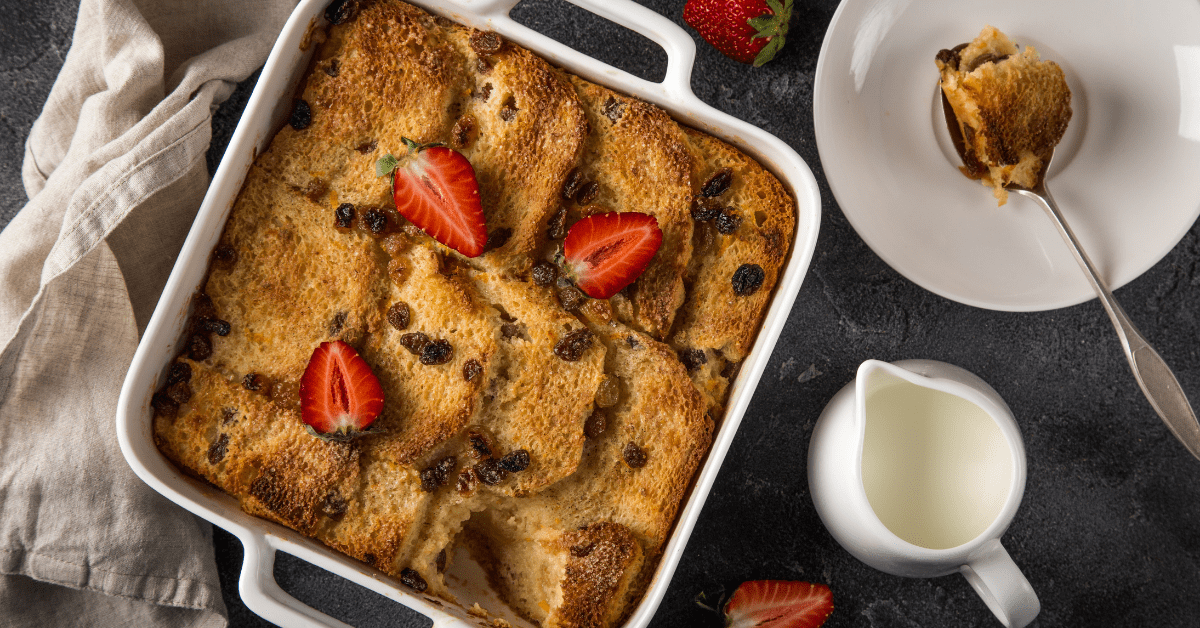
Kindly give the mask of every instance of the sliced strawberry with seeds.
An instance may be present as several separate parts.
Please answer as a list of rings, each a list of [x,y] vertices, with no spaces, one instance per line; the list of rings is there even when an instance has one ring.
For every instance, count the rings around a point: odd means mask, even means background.
[[[568,232],[563,244],[563,254],[568,267],[567,272],[576,282],[579,288],[589,296],[598,299],[607,299],[636,280],[646,268],[661,244],[662,233],[654,216],[636,212],[610,213],[588,216],[574,224]]]
[[[442,244],[468,257],[476,257],[483,253],[487,240],[486,223],[481,204],[475,171],[465,156],[439,143],[419,144],[407,138],[401,138],[410,152],[400,160],[389,154],[381,158],[376,165],[377,176],[393,175],[393,194],[397,212]]]
[[[301,414],[309,432],[324,440],[348,440],[360,435],[377,431],[367,429],[381,413],[384,403],[381,384],[363,358],[348,343],[338,340],[323,343],[315,349],[300,381]]]
[[[832,594],[829,588],[824,585],[793,581],[764,580],[745,582],[740,585],[724,608],[726,628],[816,628],[823,625],[833,609]]]

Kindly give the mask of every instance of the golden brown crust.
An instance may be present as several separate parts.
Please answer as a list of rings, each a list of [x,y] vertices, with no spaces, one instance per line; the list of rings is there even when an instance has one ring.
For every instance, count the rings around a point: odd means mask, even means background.
[[[731,234],[721,233],[715,220],[697,225],[693,255],[688,270],[689,298],[681,308],[671,342],[677,350],[705,350],[711,358],[737,363],[744,359],[752,344],[789,252],[796,224],[794,200],[778,180],[753,159],[718,139],[688,128],[686,138],[696,155],[696,179],[702,183],[723,167],[733,170],[729,190],[713,199],[726,213],[736,217],[737,227]],[[744,263],[758,265],[764,273],[762,284],[752,294],[740,295],[734,292],[733,276]]]
[[[307,128],[284,127],[250,171],[220,240],[236,261],[213,265],[203,289],[217,317],[229,323],[228,336],[209,335],[213,354],[190,365],[193,396],[174,412],[162,411],[155,418],[155,442],[170,459],[237,498],[243,509],[303,532],[396,577],[414,568],[428,583],[428,594],[451,599],[440,571],[455,543],[471,535],[494,584],[522,616],[547,626],[611,626],[627,614],[648,585],[682,501],[711,443],[716,409],[724,403],[731,370],[746,355],[788,252],[795,223],[793,202],[779,182],[752,160],[718,140],[682,128],[661,109],[565,74],[511,42],[485,55],[471,46],[472,31],[393,0],[358,3],[352,20],[329,31],[300,90],[313,115]],[[477,172],[489,233],[508,232],[481,257],[466,260],[395,215],[388,182],[375,177],[374,161],[385,153],[400,154],[400,137],[450,143],[466,155]],[[610,300],[587,300],[577,309],[566,310],[558,285],[536,285],[529,269],[557,247],[546,231],[564,206],[567,225],[598,210],[639,211],[655,215],[664,233],[663,247],[634,286]],[[299,414],[298,384],[315,346],[334,338],[353,345],[381,381],[386,404],[376,424],[382,432],[337,445],[308,435]],[[717,236],[695,227],[690,206],[707,178],[722,167],[733,168],[733,183],[721,198],[744,219],[734,232]],[[766,277],[755,294],[731,300],[729,275],[747,259],[762,265]],[[445,364],[423,364],[404,336],[418,333],[451,343],[454,352]],[[592,198],[563,199],[562,190],[572,170],[596,186]],[[366,210],[391,212],[385,232],[372,235],[361,225]],[[555,347],[571,333],[589,334],[592,342],[574,356]],[[356,207],[356,226],[335,229],[334,208],[347,201]],[[426,473],[441,462],[450,468],[443,481]],[[403,324],[388,313],[401,303],[408,309]],[[679,359],[687,351],[701,351],[706,360]],[[605,430],[595,431],[594,416],[604,416]]]

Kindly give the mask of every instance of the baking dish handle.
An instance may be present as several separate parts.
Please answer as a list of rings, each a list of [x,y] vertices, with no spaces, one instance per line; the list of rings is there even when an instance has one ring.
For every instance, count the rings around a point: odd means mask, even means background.
[[[691,89],[691,75],[696,53],[695,42],[686,31],[666,17],[631,0],[565,0],[570,3],[603,18],[640,34],[654,42],[664,49],[668,57],[665,75],[661,83],[654,83],[634,76],[622,70],[608,66],[612,71],[621,74],[625,83],[637,85],[645,89],[660,89],[673,99],[688,101],[696,99]],[[519,30],[528,30],[523,26],[512,21],[507,15],[521,0],[486,0],[479,2],[468,0],[454,0],[468,7],[483,18],[507,22],[507,26]],[[583,55],[565,46],[563,48],[576,55]]]
[[[240,597],[250,610],[267,620],[279,626],[294,626],[304,628],[354,628],[314,609],[293,597],[282,589],[274,578],[273,572],[276,550],[263,535],[251,534],[240,538],[244,547],[244,559],[238,585]]]
[[[250,610],[274,624],[291,628],[354,628],[349,625],[325,614],[311,607],[287,593],[277,584],[273,573],[276,549],[272,544],[269,536],[248,530],[244,535],[238,535],[244,547],[244,559],[238,585],[240,597]],[[414,609],[418,612],[433,620],[433,628],[471,628],[469,624],[454,616],[429,609]]]

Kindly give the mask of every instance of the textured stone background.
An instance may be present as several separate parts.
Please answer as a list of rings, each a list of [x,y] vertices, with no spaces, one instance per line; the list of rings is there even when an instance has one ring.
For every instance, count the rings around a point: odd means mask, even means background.
[[[1025,437],[1029,466],[1025,500],[1003,542],[1039,594],[1044,609],[1034,626],[1195,626],[1200,616],[1200,466],[1170,435],[1137,389],[1106,316],[1095,301],[1053,312],[1012,314],[975,309],[934,296],[898,275],[869,250],[845,220],[824,179],[814,139],[811,104],[814,72],[823,35],[837,5],[833,0],[798,0],[788,45],[777,60],[758,70],[728,60],[700,41],[693,88],[702,100],[780,136],[810,164],[821,186],[824,209],[820,238],[811,270],[653,625],[658,627],[719,626],[720,622],[691,603],[697,592],[727,590],[748,579],[800,579],[826,583],[834,590],[836,609],[827,626],[950,627],[999,625],[959,575],[925,580],[894,578],[864,566],[840,548],[823,528],[808,498],[805,465],[808,437],[823,406],[865,359],[933,358],[966,367],[991,383],[1013,408]],[[22,145],[69,47],[78,0],[49,0],[32,4],[0,0],[0,226],[26,202],[20,179]],[[1200,402],[1200,357],[1197,353],[1200,294],[1200,228],[1193,228],[1159,264],[1116,294],[1129,314],[1174,368],[1185,390]],[[526,0],[513,12],[519,21],[598,58],[654,81],[663,76],[665,55],[647,41],[557,0]],[[275,576],[293,595],[354,626],[425,626],[431,623],[394,603],[283,554]],[[242,551],[234,537],[217,530],[215,547],[233,627],[268,625],[242,606],[235,589]],[[253,86],[253,77],[216,113],[209,165],[215,167]],[[647,4],[681,24],[682,0],[655,0]]]

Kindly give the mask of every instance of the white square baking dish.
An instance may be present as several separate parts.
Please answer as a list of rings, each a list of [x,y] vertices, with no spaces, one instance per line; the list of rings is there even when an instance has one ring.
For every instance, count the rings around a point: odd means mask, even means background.
[[[281,525],[245,514],[231,496],[183,474],[158,451],[153,442],[150,399],[178,351],[193,295],[205,275],[210,255],[255,156],[265,149],[289,113],[294,89],[307,67],[311,48],[304,50],[310,30],[324,25],[323,13],[330,0],[303,0],[292,14],[275,45],[209,189],[127,374],[118,406],[117,431],[123,455],[140,478],[172,501],[236,535],[246,548],[238,589],[247,607],[268,620],[284,626],[346,626],[284,593],[272,577],[275,551],[283,551],[353,581],[430,617],[439,628],[476,626],[480,620],[462,610],[410,591],[388,576]],[[682,122],[730,142],[759,161],[779,177],[796,199],[797,223],[795,241],[758,336],[731,389],[726,415],[719,421],[712,446],[680,510],[649,590],[624,625],[628,627],[646,627],[660,603],[701,509],[800,288],[816,244],[821,208],[818,188],[810,169],[794,150],[770,134],[708,106],[696,98],[689,87],[696,46],[690,36],[670,20],[629,0],[567,0],[575,5],[643,35],[664,48],[669,59],[662,83],[645,81],[589,57],[511,20],[507,15],[519,0],[408,0],[421,8],[477,28],[493,30],[543,56],[549,62],[590,80],[660,106]],[[516,626],[530,626],[505,607],[490,589],[481,569],[469,560],[456,560],[446,580],[457,599],[468,607],[475,602]]]

